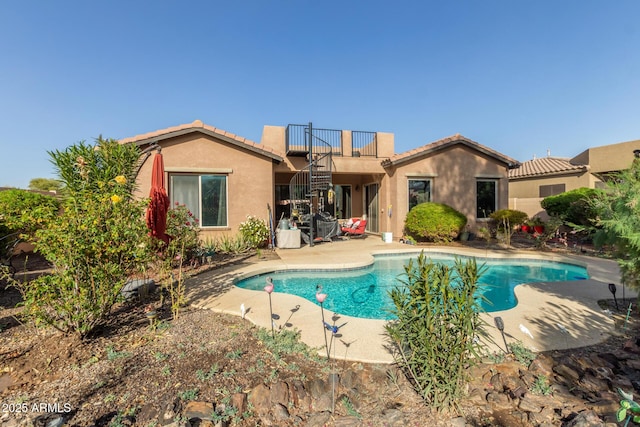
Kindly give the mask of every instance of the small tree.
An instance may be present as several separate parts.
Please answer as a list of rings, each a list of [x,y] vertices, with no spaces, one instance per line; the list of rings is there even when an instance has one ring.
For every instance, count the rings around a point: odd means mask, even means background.
[[[34,178],[30,180],[28,188],[31,190],[59,192],[63,187],[63,182],[57,179],[47,178]]]
[[[139,271],[149,259],[151,246],[147,235],[148,231],[143,216],[147,202],[133,200],[134,176],[139,153],[136,145],[120,145],[117,141],[99,138],[94,148],[82,142],[61,151],[50,152],[51,159],[68,191],[64,204],[63,212],[48,222],[47,226],[36,232],[36,248],[54,267],[53,274],[43,276],[28,284],[21,285],[27,315],[32,316],[37,323],[49,324],[66,333],[76,333],[83,337],[104,320],[119,297],[122,288],[130,275]]]
[[[592,201],[591,205],[598,214],[595,224],[601,228],[594,237],[594,241],[597,246],[605,244],[613,244],[616,251],[616,257],[621,270],[621,278],[623,283],[632,289],[640,290],[640,159],[635,158],[630,169],[620,172],[612,180],[607,182],[608,189]]]
[[[511,238],[515,230],[515,226],[518,225],[523,224],[528,217],[526,213],[521,211],[508,209],[502,209],[490,214],[490,218],[497,222],[498,231],[501,231],[505,237],[505,243],[507,246],[511,246]]]
[[[57,215],[60,203],[57,199],[49,195],[45,195],[17,189],[12,189],[0,192],[0,239],[13,234],[22,239],[31,240],[36,230],[40,229]],[[0,255],[4,255],[1,252],[4,245],[0,245]]]
[[[458,401],[463,395],[469,366],[473,365],[481,351],[481,346],[476,338],[477,334],[483,334],[480,316],[481,307],[477,299],[478,281],[482,273],[473,258],[465,263],[457,258],[453,268],[431,262],[421,253],[416,262],[412,260],[406,265],[402,285],[391,290],[390,294],[394,307],[391,311],[398,319],[388,323],[386,329],[395,349],[395,359],[426,403],[440,411],[457,410]]]

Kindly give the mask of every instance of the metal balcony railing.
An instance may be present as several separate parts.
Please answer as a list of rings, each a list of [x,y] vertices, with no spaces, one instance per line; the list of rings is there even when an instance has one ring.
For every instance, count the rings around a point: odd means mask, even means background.
[[[352,131],[352,157],[360,157],[364,156],[371,157],[377,157],[377,136],[376,132],[358,131]]]

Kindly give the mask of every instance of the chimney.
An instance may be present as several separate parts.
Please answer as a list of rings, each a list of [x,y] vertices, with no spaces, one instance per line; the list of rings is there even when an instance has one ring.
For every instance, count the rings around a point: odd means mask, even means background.
[[[550,157],[550,149],[547,149],[547,157]]]

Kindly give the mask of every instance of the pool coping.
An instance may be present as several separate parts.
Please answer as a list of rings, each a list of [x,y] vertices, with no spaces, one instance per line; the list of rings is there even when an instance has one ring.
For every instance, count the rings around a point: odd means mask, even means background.
[[[362,268],[372,264],[376,255],[432,252],[479,257],[484,253],[485,257],[544,260],[568,263],[586,267],[591,279],[563,282],[529,283],[518,285],[514,291],[519,302],[513,309],[482,314],[490,338],[489,349],[500,352],[504,345],[501,335],[494,325],[494,317],[500,316],[504,321],[506,338],[510,341],[521,341],[530,348],[539,351],[589,345],[605,340],[613,330],[613,319],[597,307],[597,300],[610,297],[607,285],[608,281],[619,282],[619,269],[614,261],[589,258],[587,263],[584,258],[563,254],[522,251],[497,252],[483,249],[439,247],[408,248],[400,244],[358,243],[353,245],[351,240],[343,252],[323,247],[312,247],[300,252],[278,251],[281,260],[267,261],[252,265],[230,267],[202,274],[188,280],[187,297],[194,306],[240,316],[242,303],[246,309],[245,319],[265,328],[271,328],[268,297],[265,292],[240,288],[234,285],[237,280],[255,275],[294,269],[315,269],[330,265],[331,270]],[[339,359],[378,363],[393,363],[384,327],[386,320],[367,319],[338,315],[325,309],[325,318],[339,325],[345,323],[332,345],[332,353]],[[274,311],[280,318],[274,321],[277,328],[295,329],[300,331],[302,341],[318,349],[319,354],[324,354],[324,333],[319,306],[303,298],[292,295],[275,293],[272,296]],[[524,333],[525,328],[531,335]]]

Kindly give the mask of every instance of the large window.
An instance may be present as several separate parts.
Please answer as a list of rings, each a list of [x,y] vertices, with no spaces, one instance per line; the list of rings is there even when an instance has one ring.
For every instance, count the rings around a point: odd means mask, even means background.
[[[176,203],[185,204],[199,221],[202,227],[225,227],[228,225],[227,204],[227,175],[202,175],[172,174],[170,177],[170,196],[172,205]]]
[[[479,179],[477,182],[477,191],[476,195],[477,199],[477,213],[476,215],[478,219],[489,218],[490,214],[496,211],[497,207],[497,180]]]
[[[408,210],[410,210],[415,206],[421,203],[430,202],[431,200],[431,180],[427,179],[408,179]]]
[[[544,185],[539,186],[539,197],[543,198],[546,197],[559,194],[565,192],[565,184],[563,183],[564,184]]]

